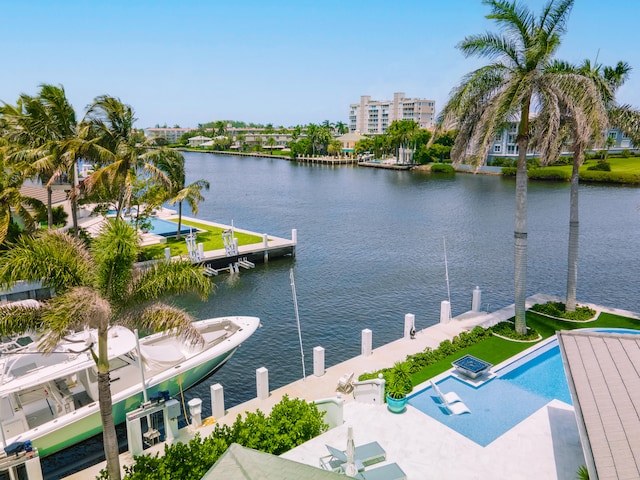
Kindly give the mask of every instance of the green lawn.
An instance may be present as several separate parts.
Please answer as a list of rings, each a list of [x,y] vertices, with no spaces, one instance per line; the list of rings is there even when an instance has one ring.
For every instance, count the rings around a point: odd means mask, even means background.
[[[532,346],[537,342],[522,343],[507,340],[497,337],[491,336],[462,351],[457,352],[433,364],[428,366],[412,375],[412,382],[414,386],[450,369],[452,362],[465,355],[470,354],[495,365],[500,363]],[[606,313],[601,313],[597,320],[589,322],[572,322],[553,319],[528,311],[526,315],[528,326],[536,330],[544,339],[555,334],[559,330],[570,330],[580,328],[624,328],[640,330],[640,321],[635,319]]]
[[[610,163],[612,172],[640,175],[640,156],[626,157],[622,158],[618,157],[609,156],[606,161]],[[563,171],[570,176],[572,171],[572,165],[564,165],[560,166],[555,166],[543,167],[546,169]],[[599,160],[595,159],[589,159],[583,163],[583,164],[580,168],[580,172],[586,172],[587,168],[598,163]]]
[[[203,243],[204,251],[220,249],[224,249],[224,243],[222,237],[222,233],[224,229],[217,227],[183,219],[182,224],[188,226],[192,226],[201,230],[205,230],[197,232],[197,243]],[[145,254],[155,258],[164,258],[164,249],[167,247],[171,248],[171,256],[188,255],[186,243],[183,235],[179,241],[174,238],[169,238],[166,243],[142,247]],[[235,231],[234,235],[240,246],[258,243],[263,243],[263,237]],[[170,220],[177,223],[177,220]]]

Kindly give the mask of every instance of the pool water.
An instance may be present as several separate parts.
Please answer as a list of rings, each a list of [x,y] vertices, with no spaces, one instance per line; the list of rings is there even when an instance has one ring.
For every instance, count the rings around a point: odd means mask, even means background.
[[[178,224],[175,222],[165,220],[154,217],[150,217],[148,220],[150,221],[150,227],[149,231],[154,234],[167,237],[172,236],[176,236],[178,231]],[[188,226],[182,225],[180,231],[181,235],[188,235],[193,228]]]
[[[409,404],[453,429],[482,446],[486,446],[538,410],[555,398],[568,404],[572,404],[559,350],[556,342],[553,347],[542,353],[543,347],[507,368],[497,372],[497,376],[477,388],[453,376],[447,377],[438,383],[438,387],[444,392],[455,391],[470,410],[471,414],[451,415],[441,406],[433,389],[429,387],[409,397]]]

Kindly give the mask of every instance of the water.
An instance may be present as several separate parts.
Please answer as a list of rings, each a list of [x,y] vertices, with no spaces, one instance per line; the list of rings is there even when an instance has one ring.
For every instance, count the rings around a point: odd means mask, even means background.
[[[472,292],[476,285],[481,287],[483,308],[494,310],[513,303],[513,241],[515,184],[512,180],[480,175],[431,176],[423,173],[342,166],[301,165],[277,159],[186,153],[187,183],[202,178],[212,184],[199,208],[198,218],[235,225],[240,228],[290,238],[293,227],[299,231],[296,259],[278,259],[235,277],[216,277],[217,291],[206,303],[193,298],[175,299],[175,303],[188,309],[197,318],[231,315],[258,315],[264,324],[214,377],[189,391],[184,400],[197,396],[203,399],[203,415],[210,415],[209,386],[216,381],[223,385],[227,407],[256,397],[255,368],[268,367],[271,390],[296,380],[303,375],[288,269],[294,269],[307,372],[312,371],[312,351],[315,346],[324,346],[327,367],[360,354],[360,330],[372,328],[374,348],[403,336],[403,315],[414,312],[418,330],[438,322],[440,302],[447,299],[443,245],[446,239],[453,316],[470,310]],[[638,240],[640,236],[640,188],[582,186],[580,192],[581,220],[578,299],[640,312],[635,272],[640,271]],[[565,294],[569,207],[569,184],[530,183],[528,201],[529,252],[527,293]],[[76,458],[86,454],[84,446],[68,456]],[[185,216],[190,214],[188,205],[184,204]]]

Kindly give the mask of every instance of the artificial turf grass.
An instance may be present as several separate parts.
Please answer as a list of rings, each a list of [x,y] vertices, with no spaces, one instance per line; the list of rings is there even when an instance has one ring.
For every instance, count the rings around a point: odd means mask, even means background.
[[[222,234],[226,229],[214,226],[182,219],[182,226],[191,226],[200,230],[197,234],[197,243],[203,243],[204,251],[223,249],[224,245]],[[184,234],[180,239],[168,238],[166,243],[151,245],[142,248],[145,253],[153,258],[164,258],[164,249],[168,247],[171,249],[171,256],[188,255],[187,247]],[[238,245],[248,245],[263,242],[263,238],[260,236],[234,231],[234,236],[238,241]],[[177,223],[177,219],[170,219],[168,220]]]
[[[536,314],[535,312],[527,311],[526,316],[528,326],[536,330],[543,337],[535,342],[517,342],[493,336],[488,337],[471,346],[450,355],[426,367],[412,375],[412,384],[416,386],[452,368],[451,363],[467,354],[471,355],[496,365],[523,351],[541,341],[553,335],[560,330],[570,330],[584,328],[624,328],[640,330],[640,320],[608,313],[601,313],[596,320],[584,322],[568,321],[559,320]]]

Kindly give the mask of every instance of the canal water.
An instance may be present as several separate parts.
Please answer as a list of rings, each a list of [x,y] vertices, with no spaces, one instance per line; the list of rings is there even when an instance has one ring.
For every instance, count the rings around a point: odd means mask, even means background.
[[[359,354],[361,329],[372,329],[374,348],[403,336],[404,314],[414,313],[418,330],[439,322],[440,301],[449,299],[445,265],[445,243],[453,317],[470,309],[473,288],[481,287],[483,309],[495,310],[513,303],[513,242],[515,181],[499,177],[467,174],[431,175],[416,171],[397,171],[346,166],[334,167],[298,164],[279,159],[186,153],[187,182],[206,178],[212,185],[196,217],[290,239],[294,227],[299,233],[295,258],[278,259],[236,275],[214,277],[216,292],[206,303],[192,298],[178,298],[173,301],[200,319],[226,315],[259,315],[263,325],[213,377],[186,392],[185,402],[196,395],[203,399],[204,415],[210,415],[209,388],[212,383],[222,383],[227,408],[256,396],[255,369],[266,366],[272,390],[302,377],[302,362],[288,270],[294,271],[307,375],[313,372],[313,347],[324,346],[327,367]],[[636,275],[640,268],[640,188],[582,185],[580,191],[580,238],[578,300],[640,312]],[[565,296],[566,282],[569,205],[569,184],[530,182],[528,193],[528,260],[527,295],[542,293]],[[86,453],[64,452],[63,458],[67,460]],[[191,214],[185,204],[185,215]]]

